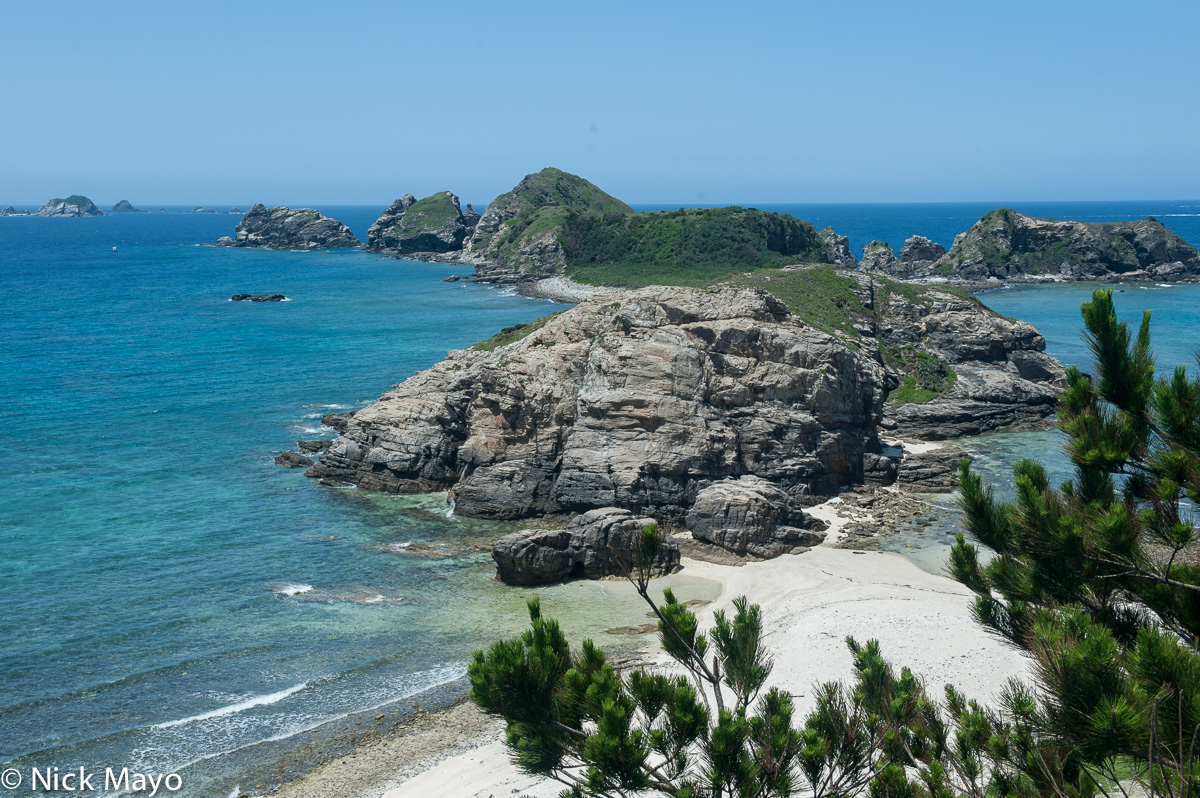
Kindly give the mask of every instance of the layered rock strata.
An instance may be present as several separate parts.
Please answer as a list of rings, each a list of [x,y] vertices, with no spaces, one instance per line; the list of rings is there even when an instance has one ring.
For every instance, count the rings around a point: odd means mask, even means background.
[[[634,569],[634,552],[644,527],[656,523],[651,518],[635,516],[627,510],[610,507],[588,511],[573,518],[564,530],[526,530],[505,536],[493,545],[492,555],[497,567],[497,577],[508,584],[529,585],[555,583],[574,578],[596,578],[625,575]],[[652,575],[668,574],[678,569],[680,556],[678,543],[670,536],[663,536],[660,549],[651,568]]]
[[[493,518],[517,518],[618,506],[666,520],[682,520],[701,490],[722,479],[751,473],[775,483],[794,497],[823,495],[863,478],[863,455],[879,450],[875,429],[881,418],[886,382],[883,367],[838,339],[795,318],[766,292],[654,287],[599,296],[552,318],[520,340],[493,350],[451,351],[446,360],[394,387],[379,402],[345,417],[345,429],[309,474],[331,483],[399,493],[449,489],[461,514]]]
[[[235,237],[231,240],[226,236],[218,240],[218,246],[249,247],[276,249],[310,249],[361,247],[361,242],[355,237],[347,226],[334,219],[326,217],[315,209],[307,208],[294,209],[283,206],[268,208],[259,202],[251,208],[237,225]]]

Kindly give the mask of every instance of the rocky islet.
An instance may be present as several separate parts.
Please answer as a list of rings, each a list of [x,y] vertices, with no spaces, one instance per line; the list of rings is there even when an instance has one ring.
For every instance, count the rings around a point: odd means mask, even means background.
[[[265,248],[270,249],[316,249],[357,247],[362,245],[347,226],[336,220],[326,217],[317,210],[309,208],[293,209],[285,206],[267,207],[259,203],[253,206],[238,224],[234,237],[223,237],[217,240],[217,246]]]

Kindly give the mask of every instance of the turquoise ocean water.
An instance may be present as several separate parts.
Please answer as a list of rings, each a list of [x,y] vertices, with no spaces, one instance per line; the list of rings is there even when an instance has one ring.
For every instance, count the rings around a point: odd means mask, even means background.
[[[452,349],[562,307],[492,288],[441,282],[456,267],[400,261],[355,251],[269,252],[198,246],[232,232],[238,217],[168,213],[81,219],[0,218],[0,400],[8,410],[0,441],[0,763],[48,766],[113,765],[160,772],[183,770],[187,795],[224,794],[243,777],[254,744],[274,739],[270,756],[287,756],[289,741],[346,715],[461,682],[465,654],[498,633],[519,628],[525,593],[493,583],[489,555],[471,548],[515,527],[447,516],[444,497],[388,497],[322,487],[271,460],[301,438],[331,437],[319,415],[360,406]],[[772,206],[848,234],[856,251],[873,237],[899,244],[917,232],[947,245],[992,205]],[[1081,285],[993,291],[982,298],[1002,313],[1034,322],[1063,360],[1082,363],[1077,306],[1091,291]],[[1144,286],[1117,295],[1123,314],[1154,307],[1161,363],[1187,362],[1200,339],[1198,286]],[[641,620],[638,603],[608,582],[544,589],[575,636]],[[1023,213],[1100,221],[1155,215],[1193,243],[1200,243],[1200,203],[1015,204]],[[1055,446],[1048,432],[983,438],[975,446],[997,476],[1019,453]],[[382,207],[326,207],[362,237]],[[240,292],[286,294],[286,304],[230,303],[228,296]],[[413,542],[446,544],[446,551],[414,552]],[[608,601],[612,613],[593,612],[597,600]]]

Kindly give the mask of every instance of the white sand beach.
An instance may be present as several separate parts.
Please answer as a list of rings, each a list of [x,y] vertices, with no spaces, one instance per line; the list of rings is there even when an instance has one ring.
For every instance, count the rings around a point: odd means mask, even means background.
[[[714,611],[731,608],[733,598],[743,595],[762,606],[769,647],[775,662],[771,683],[793,692],[801,716],[811,709],[814,683],[853,677],[852,659],[844,640],[851,635],[861,642],[878,638],[885,656],[896,666],[907,666],[924,679],[932,695],[940,697],[942,685],[950,682],[981,701],[994,698],[1009,678],[1026,674],[1028,663],[1021,655],[981,629],[971,617],[972,594],[952,579],[927,573],[896,553],[864,552],[821,545],[807,552],[734,567],[684,559],[684,571],[721,584],[721,596],[698,611],[703,623],[710,622]],[[415,761],[425,744],[393,743],[379,750],[356,752],[275,793],[290,798],[335,794],[363,798],[492,798],[521,795],[550,798],[558,794],[563,785],[522,775],[510,762],[502,742],[500,722],[482,718],[472,706],[463,706],[448,712],[446,732],[465,735],[455,741],[458,751],[432,753],[423,772]],[[357,792],[336,790],[347,786],[346,770],[386,769]],[[829,505],[815,511],[832,522],[830,539],[836,539],[838,519]],[[307,781],[325,788],[311,792],[298,789]],[[440,720],[433,716],[427,731],[436,732]]]

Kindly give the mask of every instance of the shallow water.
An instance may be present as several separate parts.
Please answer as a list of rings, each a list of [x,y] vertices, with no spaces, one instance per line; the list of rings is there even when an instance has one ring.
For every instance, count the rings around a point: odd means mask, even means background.
[[[1095,288],[1112,287],[1119,317],[1136,330],[1144,310],[1150,310],[1152,343],[1157,355],[1156,371],[1163,376],[1182,365],[1195,375],[1197,349],[1200,345],[1200,284],[1132,284],[1108,287],[1096,283],[1016,287],[980,293],[978,298],[1003,315],[1030,322],[1046,337],[1047,351],[1067,365],[1075,365],[1087,372],[1091,370],[1091,355],[1081,333],[1082,325],[1079,306],[1090,299]],[[988,434],[956,442],[972,456],[974,468],[1002,501],[1013,499],[1012,468],[1020,459],[1037,459],[1046,467],[1050,483],[1055,486],[1073,477],[1073,469],[1063,450],[1066,437],[1056,430],[1046,430]],[[929,502],[946,510],[927,528],[905,528],[898,534],[879,539],[877,545],[884,550],[900,552],[931,573],[942,573],[954,534],[962,529],[952,495],[926,497]]]
[[[392,497],[324,487],[271,461],[299,438],[332,437],[319,415],[372,402],[383,390],[458,348],[562,307],[485,287],[441,282],[459,267],[392,260],[355,251],[265,252],[196,246],[232,232],[237,216],[167,214],[75,219],[0,218],[0,284],[6,303],[0,319],[0,397],[8,416],[0,431],[0,513],[0,761],[42,766],[113,765],[164,772],[206,758],[203,766],[185,769],[185,794],[228,794],[242,766],[234,750],[268,738],[281,738],[280,757],[297,731],[460,679],[468,651],[522,626],[529,592],[497,584],[488,553],[470,550],[515,527],[448,516],[443,496]],[[818,222],[868,240],[922,233],[939,240],[979,218],[974,206],[787,206]],[[559,585],[534,591],[575,640],[592,633],[607,647],[631,643],[605,629],[646,622],[641,603],[617,582]],[[984,299],[1002,312],[1038,323],[1055,354],[1070,353],[1083,287],[1050,287],[994,292]],[[1123,308],[1155,302],[1175,358],[1195,341],[1196,287],[1125,291]],[[1016,452],[1046,448],[1045,441],[998,437],[980,441],[999,476]],[[322,208],[363,236],[382,208]],[[284,293],[292,301],[272,304],[230,303],[233,293]],[[413,556],[409,543],[443,543],[455,557]],[[714,587],[675,576],[686,598],[710,598]]]

